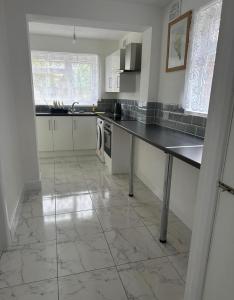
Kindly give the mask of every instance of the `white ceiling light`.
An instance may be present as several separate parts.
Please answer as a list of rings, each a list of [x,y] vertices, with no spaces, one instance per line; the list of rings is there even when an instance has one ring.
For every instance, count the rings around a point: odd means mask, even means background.
[[[72,43],[75,44],[76,44],[77,40],[76,33],[76,28],[74,25],[73,38]]]

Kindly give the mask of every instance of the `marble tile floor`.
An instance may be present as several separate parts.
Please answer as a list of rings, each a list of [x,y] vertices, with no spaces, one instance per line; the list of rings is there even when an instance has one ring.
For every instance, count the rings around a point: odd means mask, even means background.
[[[191,232],[174,214],[170,211],[168,238],[168,243],[164,245],[158,243],[161,206],[161,202],[138,178],[134,177],[135,191],[134,198],[128,198],[128,175],[111,176],[105,167],[96,156],[69,156],[40,159],[40,167],[42,182],[42,191],[28,193],[22,203],[19,222],[12,240],[12,244],[0,257],[0,300],[108,300],[182,300],[185,284]]]

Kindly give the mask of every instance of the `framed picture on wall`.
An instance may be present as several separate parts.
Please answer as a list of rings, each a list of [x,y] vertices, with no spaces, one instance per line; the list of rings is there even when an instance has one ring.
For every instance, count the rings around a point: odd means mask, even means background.
[[[192,17],[192,11],[188,11],[188,12],[182,15],[169,23],[168,28],[167,54],[166,68],[166,72],[171,72],[179,70],[182,70],[186,68],[188,48],[189,42],[189,36],[190,28]]]

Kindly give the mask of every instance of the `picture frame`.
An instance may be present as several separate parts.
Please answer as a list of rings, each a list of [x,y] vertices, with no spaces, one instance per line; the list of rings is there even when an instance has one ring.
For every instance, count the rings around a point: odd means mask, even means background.
[[[171,72],[186,69],[188,49],[189,43],[189,37],[192,18],[192,11],[189,11],[172,21],[168,25],[168,30],[167,51],[166,68],[166,72]]]

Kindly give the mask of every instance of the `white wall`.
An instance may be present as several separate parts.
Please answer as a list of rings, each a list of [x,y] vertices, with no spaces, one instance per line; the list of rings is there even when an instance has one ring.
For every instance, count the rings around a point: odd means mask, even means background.
[[[196,202],[196,192],[199,174],[199,170],[179,160],[174,159],[171,192],[171,201],[170,206],[174,213],[192,230],[194,209]],[[136,174],[161,200],[163,193],[163,186],[164,166],[165,154],[161,151],[142,141],[138,140],[136,143],[136,153],[135,157],[136,169]],[[160,79],[158,94],[158,98],[154,100],[162,102],[181,104],[183,100],[183,96],[185,79],[185,71],[180,71],[168,73],[165,72],[166,64],[167,35],[168,33],[168,7],[164,8],[163,19],[163,26],[161,44],[161,56]],[[193,1],[191,0],[183,0],[182,13],[183,13],[191,9],[198,9],[201,5],[206,4],[208,0]]]
[[[157,101],[158,93],[158,84],[160,65],[160,58],[161,50],[160,43],[161,45],[162,32],[157,28],[151,27],[140,33],[131,33],[125,36],[119,43],[120,47],[124,46],[123,45],[123,41],[126,39],[127,43],[134,42],[142,43],[142,57],[141,72],[135,74],[136,78],[136,91],[133,93],[119,93],[118,96],[119,99],[137,100],[141,106],[146,104],[149,101]]]
[[[168,24],[169,20],[168,16],[169,6],[164,9],[163,20],[163,30],[161,46],[161,62],[160,79],[158,97],[158,101],[165,103],[183,104],[183,100],[185,81],[185,71],[183,70],[168,73],[164,70],[166,70],[167,41],[168,31]],[[197,10],[202,6],[211,1],[209,0],[182,0],[182,11],[181,9],[182,14],[189,10],[193,10],[193,14]]]
[[[174,159],[171,193],[171,208],[178,217],[191,229],[192,229],[194,209],[196,202],[196,192],[199,174],[199,170],[179,160]],[[165,154],[159,150],[142,141],[138,140],[136,144],[136,175],[161,199],[162,199],[163,187],[164,164]],[[168,7],[164,8],[163,23],[163,27],[161,49],[161,62],[160,79],[158,95],[158,101],[165,103],[169,103],[182,104],[185,79],[185,71],[178,71],[169,73],[165,73],[166,63],[167,32],[168,28]],[[190,0],[183,0],[182,13],[183,13],[191,9],[196,10],[202,5],[206,4],[209,0],[200,0],[196,1]]]
[[[175,214],[192,230],[194,209],[196,201],[196,193],[199,174],[199,170],[175,158],[174,157],[171,188],[171,198],[170,207]],[[165,153],[141,140],[136,139],[135,148],[136,146],[135,155],[135,169],[136,175],[159,197],[162,201],[163,191],[163,186],[165,162]]]
[[[22,193],[24,186],[24,182],[21,146],[19,135],[18,127],[20,127],[20,120],[18,117],[15,95],[12,91],[14,90],[14,85],[12,81],[12,73],[10,72],[8,50],[6,37],[5,18],[3,2],[2,0],[0,2],[0,41],[1,39],[0,48],[0,135],[1,139],[0,148],[0,202],[1,200],[0,209],[0,233],[2,238],[3,215],[5,214],[7,226],[10,228],[13,222],[15,210]]]
[[[105,57],[113,52],[118,49],[118,41],[107,40],[89,39],[79,38],[76,44],[72,44],[72,38],[48,35],[30,34],[30,47],[32,50],[49,51],[59,52],[82,53],[86,53],[95,54],[99,55],[100,65],[101,92],[101,98],[112,99],[116,97],[114,93],[105,93]]]

